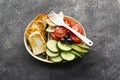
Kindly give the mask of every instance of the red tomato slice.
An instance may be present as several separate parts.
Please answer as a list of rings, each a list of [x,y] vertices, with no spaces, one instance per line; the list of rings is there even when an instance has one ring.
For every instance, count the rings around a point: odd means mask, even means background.
[[[51,34],[50,32],[50,37],[51,35],[53,39],[58,40],[60,39],[56,37],[54,32],[52,32]]]
[[[69,26],[81,34],[83,34],[83,30],[80,24],[71,18],[67,17],[65,17],[64,20]],[[76,43],[81,42],[81,38],[80,40],[75,34],[72,33],[71,32],[70,37],[73,41],[74,42]]]
[[[64,17],[64,21],[67,25],[71,27],[73,25],[71,24],[72,20],[70,18],[66,17]]]
[[[73,42],[77,43],[81,42],[81,38],[80,40],[76,35],[72,33],[70,36],[73,41]]]
[[[81,34],[83,33],[82,27],[78,24],[74,24],[76,25],[72,26],[72,28]],[[74,34],[72,32],[70,36],[74,43],[75,42],[76,43],[81,42],[81,39],[80,39]]]
[[[67,29],[61,26],[57,26],[54,32],[51,33],[51,36],[55,39],[57,40],[63,37],[67,34]]]
[[[61,39],[63,37],[68,33],[70,34],[70,37],[73,41],[74,42],[76,43],[81,42],[81,38],[80,40],[76,35],[72,33],[68,30],[65,28],[61,26],[57,26],[55,30],[55,31],[50,33],[53,38],[57,40]],[[64,19],[65,23],[75,30],[81,34],[83,34],[83,30],[81,25],[76,21],[73,19],[69,17],[66,17],[65,15]]]

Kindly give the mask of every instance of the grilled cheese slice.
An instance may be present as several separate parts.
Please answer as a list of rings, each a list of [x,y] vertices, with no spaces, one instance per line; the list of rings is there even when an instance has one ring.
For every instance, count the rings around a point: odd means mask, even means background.
[[[38,14],[34,20],[34,21],[41,22],[42,21],[44,26],[43,29],[45,30],[47,24],[46,20],[48,19],[48,15],[44,13],[39,13],[41,14]]]
[[[46,42],[45,44],[46,39],[45,35],[46,23],[47,25],[46,19],[48,19],[48,18],[47,14],[46,14],[40,13],[42,14],[38,14],[34,20],[30,23],[26,29],[26,33],[25,31],[26,35],[26,39],[29,41],[33,54],[36,55],[46,52]]]
[[[43,28],[44,26],[42,22],[39,22],[33,21],[26,30],[27,40],[29,36],[29,35],[34,32],[37,31],[38,31],[43,35],[41,36],[45,36],[45,30]],[[44,38],[45,40],[45,37]]]
[[[36,55],[46,52],[46,44],[44,39],[41,33],[37,31],[36,31],[31,34],[30,35],[28,39],[30,43],[30,45],[32,49],[34,55]]]
[[[42,37],[43,35],[45,40],[46,40],[45,35],[45,31],[47,23],[46,20],[48,19],[48,15],[43,13],[39,13],[41,14],[38,14],[34,20],[29,24],[26,30],[26,37],[28,40],[29,35],[34,32],[37,31],[39,31],[42,35]]]

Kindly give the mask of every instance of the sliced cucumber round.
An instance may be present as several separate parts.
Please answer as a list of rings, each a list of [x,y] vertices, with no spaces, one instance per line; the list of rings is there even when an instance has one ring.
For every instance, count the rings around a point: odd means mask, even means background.
[[[51,51],[54,52],[58,52],[58,50],[56,44],[57,46],[57,41],[55,40],[48,40],[47,44],[47,48]]]
[[[64,59],[61,58],[61,56],[58,56],[54,57],[50,57],[50,60],[54,62],[60,62]]]
[[[61,57],[65,60],[70,61],[75,59],[75,55],[73,53],[69,52],[61,52]]]
[[[59,55],[58,51],[57,53],[51,52],[51,51],[47,49],[46,52],[47,55],[51,57],[55,57]]]
[[[62,43],[59,41],[58,41],[57,45],[60,50],[67,51],[71,51],[69,50],[73,49],[66,44]]]

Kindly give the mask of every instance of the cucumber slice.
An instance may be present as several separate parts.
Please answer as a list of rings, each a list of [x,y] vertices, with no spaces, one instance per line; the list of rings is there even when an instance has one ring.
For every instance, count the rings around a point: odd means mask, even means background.
[[[83,53],[87,53],[88,51],[79,47],[79,46],[72,44],[74,45],[69,45],[72,49],[78,52]]]
[[[81,58],[82,57],[79,53],[75,51],[71,51],[72,53],[80,57]]]
[[[84,49],[81,49],[81,53],[87,53],[88,51]]]
[[[58,41],[57,45],[60,50],[67,51],[71,51],[69,50],[73,49],[66,44],[62,43],[59,41]]]
[[[61,58],[61,56],[58,56],[54,57],[50,57],[50,60],[54,62],[60,62],[64,59]]]
[[[61,52],[61,57],[65,60],[70,61],[75,59],[75,55],[73,53],[69,52]]]
[[[78,46],[85,49],[90,49],[90,47],[86,46],[88,45],[80,44],[75,44]]]
[[[47,49],[46,52],[47,55],[51,57],[55,57],[59,55],[58,51],[57,53],[51,52],[51,51]]]
[[[57,46],[57,41],[55,40],[48,40],[47,44],[47,48],[51,51],[54,52],[58,52],[58,50],[56,44]]]

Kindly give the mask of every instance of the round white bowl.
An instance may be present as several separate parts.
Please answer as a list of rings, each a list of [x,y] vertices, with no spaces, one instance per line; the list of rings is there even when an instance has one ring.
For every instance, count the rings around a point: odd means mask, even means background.
[[[25,32],[24,33],[24,44],[26,49],[31,56],[40,61],[48,63],[56,63],[51,61],[50,61],[46,59],[40,58],[42,57],[35,56],[31,50],[31,49],[30,45],[28,45]],[[82,27],[84,36],[86,36],[85,30],[83,26],[82,26],[81,23],[78,22],[77,20],[68,16],[64,16],[70,18],[74,20],[78,23],[79,23],[79,25],[81,25],[81,27]],[[25,30],[28,28],[29,28],[30,24],[34,21],[31,21],[28,25]],[[65,62],[67,62],[66,60]]]

